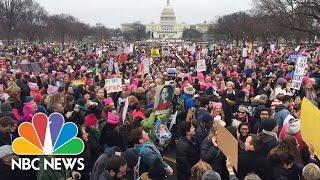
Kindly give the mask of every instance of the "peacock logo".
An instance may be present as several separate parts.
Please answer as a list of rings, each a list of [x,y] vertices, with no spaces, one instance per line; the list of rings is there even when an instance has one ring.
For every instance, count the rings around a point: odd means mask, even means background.
[[[53,113],[48,117],[42,113],[36,113],[32,119],[32,123],[28,122],[24,122],[19,126],[18,131],[20,137],[14,140],[12,144],[12,148],[14,152],[19,155],[78,155],[82,153],[84,149],[84,142],[80,138],[76,137],[78,133],[78,129],[75,123],[69,122],[65,122],[64,117],[59,113]]]

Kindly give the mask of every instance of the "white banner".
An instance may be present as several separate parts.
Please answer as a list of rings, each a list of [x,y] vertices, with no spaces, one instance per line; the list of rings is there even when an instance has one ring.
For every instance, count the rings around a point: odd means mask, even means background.
[[[122,117],[123,123],[124,124],[126,116],[128,109],[129,103],[128,98],[126,98],[124,108],[122,113]]]
[[[122,79],[120,78],[115,78],[111,79],[106,79],[105,82],[105,88],[108,94],[109,93],[118,92],[122,91]]]
[[[307,57],[303,56],[299,56],[296,63],[295,68],[294,74],[292,82],[292,85],[291,85],[294,89],[299,90],[300,90],[302,84],[302,80],[306,72],[305,71],[307,64]]]
[[[201,72],[206,71],[206,64],[205,59],[200,59],[202,60],[197,60],[197,72]]]

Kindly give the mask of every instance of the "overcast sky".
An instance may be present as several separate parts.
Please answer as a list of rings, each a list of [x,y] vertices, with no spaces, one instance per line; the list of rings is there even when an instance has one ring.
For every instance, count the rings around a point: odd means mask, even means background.
[[[70,14],[76,17],[81,21],[93,25],[97,23],[101,23],[109,27],[119,27],[123,23],[127,23],[137,21],[141,21],[142,23],[159,22],[161,12],[166,3],[166,0],[37,0],[50,14],[61,13],[65,13]],[[177,19],[177,22],[184,22],[192,24],[207,21],[211,21],[218,16],[242,10],[251,10],[252,0],[170,0],[170,2],[174,7]]]

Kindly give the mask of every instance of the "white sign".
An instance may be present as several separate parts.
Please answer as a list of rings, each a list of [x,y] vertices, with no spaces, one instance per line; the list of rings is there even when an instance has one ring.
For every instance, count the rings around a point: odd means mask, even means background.
[[[248,56],[248,52],[247,48],[243,48],[242,55],[242,57],[246,58]]]
[[[275,44],[271,44],[270,47],[271,51],[274,52],[275,50]]]
[[[143,74],[150,74],[150,60],[148,59],[143,59],[142,62],[142,70]]]
[[[296,63],[295,68],[294,74],[292,82],[292,85],[291,85],[294,89],[299,90],[300,90],[302,84],[302,80],[306,72],[305,71],[307,64],[307,57],[303,56],[299,56]]]
[[[202,60],[197,60],[197,72],[201,72],[206,71],[206,64],[205,59],[200,59]]]
[[[105,82],[105,88],[108,94],[109,93],[118,92],[122,91],[122,79],[120,78],[115,78],[111,79],[106,79]]]
[[[162,56],[169,56],[170,55],[170,51],[169,46],[165,45],[163,45],[162,48]]]
[[[122,113],[122,117],[123,123],[124,124],[126,116],[128,110],[129,102],[128,98],[126,98],[124,108]]]

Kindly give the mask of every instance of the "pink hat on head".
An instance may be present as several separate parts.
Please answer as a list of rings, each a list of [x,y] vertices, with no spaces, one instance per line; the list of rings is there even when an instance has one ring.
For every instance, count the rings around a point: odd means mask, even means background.
[[[214,102],[213,105],[213,109],[218,108],[222,108],[222,103],[220,102]]]
[[[115,125],[119,123],[119,116],[114,114],[110,112],[109,111],[107,118],[107,123],[110,124]]]
[[[213,88],[215,86],[211,83],[207,83],[205,84],[206,88],[206,89]]]
[[[28,85],[31,91],[39,91],[39,86],[35,83],[29,82]]]
[[[234,71],[229,75],[236,77],[238,77],[238,73],[235,71]]]
[[[112,98],[109,97],[109,98],[104,99],[103,101],[106,107],[107,106],[115,103],[113,102]]]
[[[94,114],[90,114],[86,116],[85,116],[84,120],[85,118],[84,125],[87,126],[96,126],[98,122],[98,121],[95,115]]]
[[[52,95],[52,94],[56,94],[58,91],[58,87],[52,86],[53,85],[48,85],[47,94]]]

